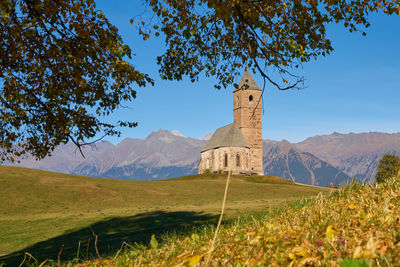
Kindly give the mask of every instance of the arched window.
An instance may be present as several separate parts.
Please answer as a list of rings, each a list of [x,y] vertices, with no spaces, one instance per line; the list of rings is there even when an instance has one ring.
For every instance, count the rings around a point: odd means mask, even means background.
[[[236,154],[236,166],[239,167],[240,165],[240,155],[238,154]]]
[[[253,97],[251,94],[249,97],[249,106],[253,106],[254,102],[253,101]]]
[[[228,156],[225,152],[224,157],[224,167],[228,167]]]

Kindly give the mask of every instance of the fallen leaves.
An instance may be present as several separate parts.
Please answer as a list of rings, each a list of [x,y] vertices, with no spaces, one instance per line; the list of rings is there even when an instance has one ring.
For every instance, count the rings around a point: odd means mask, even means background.
[[[348,205],[348,209],[353,210],[356,208],[356,204],[355,203],[351,203]]]
[[[381,184],[376,186],[352,184],[336,191],[329,196],[320,196],[304,204],[300,209],[289,206],[275,214],[267,214],[264,218],[241,221],[233,225],[228,225],[221,229],[211,262],[211,266],[318,266],[322,265],[331,266],[368,266],[368,264],[386,266],[400,264],[400,196],[400,180],[392,180],[385,184]],[[133,266],[176,266],[204,266],[203,256],[208,251],[213,228],[203,233],[192,233],[185,237],[164,240],[155,246],[150,245],[152,249],[142,249],[138,254],[142,255],[140,261],[136,258],[129,258],[129,262],[133,262]],[[114,265],[127,266],[122,255]]]
[[[303,258],[307,256],[308,255],[307,251],[304,247],[298,246],[294,248],[293,248],[292,252],[288,254],[289,259],[294,260],[298,259],[299,258]]]
[[[367,246],[357,246],[355,249],[353,254],[353,258],[357,259],[361,258],[365,258],[369,259],[374,258],[378,255],[376,255],[377,244],[378,244],[374,238],[372,237],[370,237],[366,245]]]
[[[332,225],[328,225],[328,226],[325,233],[326,238],[331,239],[332,239],[336,238],[339,234],[339,232],[334,229]]]
[[[190,267],[197,265],[199,263],[200,263],[201,260],[203,256],[201,255],[194,255],[194,256],[190,258],[189,263],[188,263]]]

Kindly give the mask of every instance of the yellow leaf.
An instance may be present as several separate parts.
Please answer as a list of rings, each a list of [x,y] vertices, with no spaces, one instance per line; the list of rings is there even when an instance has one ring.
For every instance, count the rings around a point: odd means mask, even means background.
[[[327,229],[326,230],[326,238],[330,239],[335,238],[338,236],[339,232],[334,229],[332,225],[328,225]]]
[[[357,207],[356,206],[354,203],[350,203],[348,206],[348,209],[353,210]]]
[[[194,266],[200,262],[202,258],[202,255],[194,255],[189,261],[189,266]]]
[[[303,248],[305,247],[297,246],[299,247],[295,247],[292,251],[293,254],[298,257],[302,257],[303,258],[307,256],[307,249]]]

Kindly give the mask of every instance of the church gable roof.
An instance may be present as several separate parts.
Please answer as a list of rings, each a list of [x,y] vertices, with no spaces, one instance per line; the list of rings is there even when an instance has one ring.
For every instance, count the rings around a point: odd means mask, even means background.
[[[233,123],[226,126],[220,128],[215,131],[215,132],[206,144],[202,149],[201,152],[220,147],[246,147],[250,148],[250,147],[247,142],[243,135],[235,123]]]
[[[246,67],[246,69],[238,85],[237,91],[238,90],[242,89],[245,90],[261,90],[258,86],[249,72]]]

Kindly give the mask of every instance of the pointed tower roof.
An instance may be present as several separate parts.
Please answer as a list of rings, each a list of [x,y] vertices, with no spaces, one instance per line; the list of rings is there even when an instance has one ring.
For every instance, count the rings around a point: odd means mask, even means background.
[[[246,68],[243,76],[240,81],[238,85],[238,89],[235,90],[238,90],[242,89],[247,90],[261,90],[258,86],[249,72],[247,68]]]
[[[236,125],[237,124],[233,123],[226,126],[220,128],[215,131],[215,132],[206,144],[201,150],[201,152],[207,151],[207,150],[220,147],[245,147],[250,148],[250,147],[247,142],[242,133]]]

